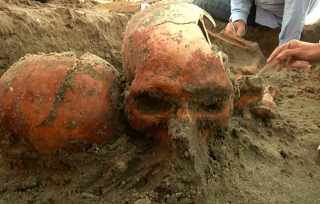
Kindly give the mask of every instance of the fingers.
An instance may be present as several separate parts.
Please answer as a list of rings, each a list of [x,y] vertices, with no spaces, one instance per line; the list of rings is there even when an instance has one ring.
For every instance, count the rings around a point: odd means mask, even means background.
[[[246,27],[240,26],[239,27],[237,30],[237,35],[240,37],[244,34],[245,28]]]
[[[231,33],[232,33],[237,36],[242,37],[245,32],[245,28],[246,28],[244,21],[240,20],[236,20],[238,21],[232,22],[230,21],[227,25],[225,29],[226,32]]]
[[[282,64],[280,63],[276,65],[275,70],[278,72],[282,70]]]
[[[246,28],[244,21],[240,20],[238,20],[233,23],[233,24],[235,28],[236,32],[239,37],[242,37],[243,36],[245,31],[245,26]]]
[[[289,49],[285,50],[285,48],[281,53],[276,56],[275,58],[279,60],[284,60],[290,57],[295,57],[297,52],[297,49]],[[295,61],[297,60],[296,58]]]
[[[299,51],[299,44],[300,42],[296,40],[293,40],[289,42],[277,47],[269,57],[266,62],[269,63],[276,59],[277,60],[281,61],[281,63],[277,64],[275,68],[275,70],[279,72],[280,71],[282,70],[282,64],[285,66],[287,71],[291,71],[290,70],[292,67],[297,68],[310,68],[311,66],[309,62],[300,60],[297,56],[301,57],[303,55],[301,49]]]
[[[291,68],[310,68],[311,66],[309,62],[305,61],[298,60],[294,58],[291,58],[287,60],[282,60],[281,63],[277,64],[275,69],[276,69],[277,73],[278,72],[282,70],[282,66],[285,65],[286,69],[286,71],[290,71]]]
[[[286,69],[287,73],[289,70],[290,72],[291,66],[290,60],[293,60],[291,59],[289,60],[287,60],[286,63]]]
[[[298,68],[310,68],[311,66],[309,62],[305,61],[297,60],[298,61],[294,61],[290,62],[289,60],[289,63],[291,67]]]
[[[282,60],[287,59],[289,57],[295,56],[297,54],[297,50],[295,49],[297,46],[297,41],[295,40],[291,40],[290,42],[283,44],[277,47],[269,57],[267,60],[267,63],[271,62],[273,59]]]
[[[232,26],[231,23],[228,23],[225,29],[225,32],[232,33],[230,34],[236,35],[235,31],[234,31]]]
[[[282,51],[288,47],[290,46],[288,44],[290,43],[285,43],[285,44],[278,46],[269,57],[267,60],[267,63],[269,63],[279,55]]]

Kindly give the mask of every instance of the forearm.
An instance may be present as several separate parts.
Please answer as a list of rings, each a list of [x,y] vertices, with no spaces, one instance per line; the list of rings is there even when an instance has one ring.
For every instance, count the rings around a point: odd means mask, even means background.
[[[230,18],[232,21],[233,22],[239,20],[241,20],[245,22],[246,25],[247,23],[247,19],[250,12],[251,7],[252,5],[252,1],[254,0],[231,0],[231,14]]]
[[[297,39],[298,40],[300,39],[302,30],[303,30],[305,18],[312,0],[286,0],[285,3],[284,14],[283,18],[281,31],[279,37],[279,43],[280,45],[284,43],[288,42],[293,39]]]

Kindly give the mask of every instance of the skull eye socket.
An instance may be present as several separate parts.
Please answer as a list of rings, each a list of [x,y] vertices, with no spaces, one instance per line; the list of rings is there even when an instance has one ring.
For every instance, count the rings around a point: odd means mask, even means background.
[[[135,100],[135,104],[138,111],[142,114],[148,115],[152,115],[156,114],[165,113],[171,110],[172,105],[168,102],[156,96],[154,96],[147,94],[141,94],[143,95],[139,95]]]

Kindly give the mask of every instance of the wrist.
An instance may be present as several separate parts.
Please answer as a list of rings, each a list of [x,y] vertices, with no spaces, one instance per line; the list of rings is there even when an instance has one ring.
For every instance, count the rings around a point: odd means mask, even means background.
[[[315,54],[314,58],[316,59],[313,59],[317,62],[320,62],[320,43],[318,43],[314,44],[314,47],[312,48],[315,52],[315,53],[314,56]]]
[[[238,11],[239,12],[232,13],[230,17],[230,20],[233,22],[241,20],[245,23],[246,26],[247,22],[248,14],[246,12]]]

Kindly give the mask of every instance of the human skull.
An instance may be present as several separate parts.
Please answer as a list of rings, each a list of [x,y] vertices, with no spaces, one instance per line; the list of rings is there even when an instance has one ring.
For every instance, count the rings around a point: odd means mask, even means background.
[[[89,148],[94,143],[99,144],[116,135],[119,120],[119,110],[116,105],[122,99],[120,96],[121,91],[120,87],[119,74],[115,68],[110,64],[97,56],[88,53],[78,58],[72,53],[67,52],[65,53],[55,53],[36,55],[28,55],[10,67],[0,79],[0,132],[6,131],[17,134],[19,137],[27,139],[40,153],[46,154],[58,149],[74,150],[83,148]]]
[[[203,10],[193,4],[183,3],[171,4],[157,3],[138,13],[129,21],[125,32],[123,48],[123,65],[126,76],[131,85],[125,96],[126,112],[129,122],[134,129],[148,134],[157,135],[166,140],[169,135],[168,125],[171,119],[175,119],[196,125],[200,134],[206,136],[214,130],[227,125],[232,111],[234,98],[233,87],[225,71],[222,58],[219,53],[213,52],[203,19],[205,16],[214,24],[213,19]]]

